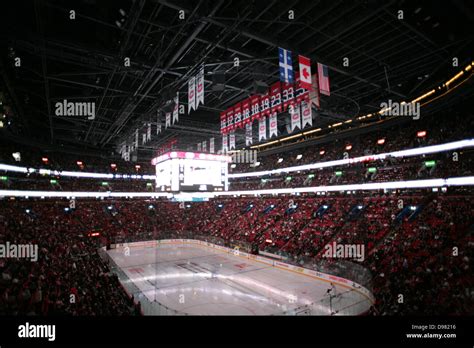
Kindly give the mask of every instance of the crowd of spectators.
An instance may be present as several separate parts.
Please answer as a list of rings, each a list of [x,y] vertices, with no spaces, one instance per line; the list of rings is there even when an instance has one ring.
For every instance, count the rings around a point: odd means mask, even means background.
[[[127,315],[137,313],[137,305],[126,296],[117,279],[109,270],[97,253],[97,246],[120,242],[158,239],[161,231],[174,231],[176,236],[194,234],[220,238],[230,243],[245,242],[262,251],[278,250],[298,258],[322,259],[324,246],[331,242],[365,245],[365,259],[362,264],[372,272],[377,312],[381,314],[472,314],[474,289],[469,269],[472,257],[473,210],[470,193],[459,195],[413,193],[408,195],[295,196],[215,199],[207,202],[179,204],[162,200],[77,200],[75,209],[68,209],[68,201],[30,200],[4,200],[0,202],[0,242],[37,243],[40,247],[39,262],[34,262],[12,259],[0,259],[0,313],[15,314]],[[397,302],[398,294],[404,294],[404,304]],[[407,207],[416,207],[413,211],[403,214]],[[71,293],[77,297],[75,303],[70,302]],[[91,237],[90,232],[97,232],[97,237]]]

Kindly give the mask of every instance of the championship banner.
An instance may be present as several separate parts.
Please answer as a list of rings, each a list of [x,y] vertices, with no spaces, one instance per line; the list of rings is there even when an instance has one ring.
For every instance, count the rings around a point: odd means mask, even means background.
[[[203,152],[207,152],[207,143],[208,142],[204,141],[202,143],[202,150]]]
[[[250,97],[251,103],[251,121],[253,121],[260,118],[260,97],[257,95]]]
[[[195,83],[195,78],[194,76],[190,78],[188,82],[188,114],[189,114],[191,110],[196,110],[196,106]]]
[[[251,108],[250,103],[251,105],[251,100],[252,99],[248,98],[243,101],[242,102],[242,114],[243,122],[244,124],[248,124],[251,123]]]
[[[138,148],[139,144],[139,133],[138,129],[136,129],[135,134],[135,139],[134,148]]]
[[[226,133],[227,129],[227,118],[225,110],[220,113],[221,125],[221,133]]]
[[[290,105],[289,109],[291,121],[291,132],[293,132],[297,126],[300,130],[301,128],[301,115],[300,106],[298,105],[293,105]]]
[[[222,137],[222,152],[225,153],[228,151],[228,141],[227,134],[223,134]]]
[[[251,123],[247,123],[245,126],[245,141],[247,147],[253,143],[252,130],[252,125]]]
[[[235,132],[233,131],[231,131],[229,135],[229,150],[231,150],[235,149]]]
[[[270,139],[273,135],[277,136],[278,135],[277,124],[277,113],[275,112],[273,112],[269,118],[269,135]]]
[[[174,98],[174,102],[173,117],[172,122],[174,125],[176,121],[177,123],[179,119],[179,93],[178,91],[176,95]]]
[[[204,66],[201,66],[201,68],[199,72],[198,72],[196,84],[196,109],[197,109],[200,103],[204,105]]]
[[[270,103],[270,96],[268,92],[261,96],[260,97],[260,117],[269,116],[270,116],[271,112]]]
[[[283,111],[286,111],[290,105],[293,105],[295,101],[294,98],[294,89],[293,84],[282,83],[282,93],[283,107]]]
[[[165,116],[166,117],[165,122],[165,128],[169,127],[171,124],[171,113],[166,113]]]
[[[201,152],[201,143],[198,143],[197,146],[197,152]]]
[[[147,134],[145,133],[143,133],[142,136],[142,145],[146,143],[146,138]]]
[[[242,109],[241,104],[239,101],[234,107],[234,128],[241,128],[243,127],[242,114]]]
[[[209,143],[209,152],[211,153],[215,153],[215,140],[214,138],[210,138]]]
[[[156,125],[157,125],[156,131],[156,135],[159,135],[157,134],[161,133],[161,121],[159,116],[157,116],[157,121]]]
[[[227,127],[227,131],[230,131],[234,129],[235,128],[234,124],[233,113],[233,109],[231,106],[227,111]]]
[[[266,140],[266,119],[267,118],[263,117],[259,119],[259,141],[264,140]]]
[[[277,82],[271,86],[270,89],[270,101],[271,113],[278,112],[276,113],[280,113],[283,111],[282,107],[281,86],[280,82]]]
[[[311,127],[312,125],[312,114],[311,103],[305,100],[304,99],[301,103],[302,126],[303,129],[308,123]]]
[[[150,141],[151,139],[151,127],[152,129],[151,123],[148,123],[147,127],[147,131],[146,135],[147,141]]]

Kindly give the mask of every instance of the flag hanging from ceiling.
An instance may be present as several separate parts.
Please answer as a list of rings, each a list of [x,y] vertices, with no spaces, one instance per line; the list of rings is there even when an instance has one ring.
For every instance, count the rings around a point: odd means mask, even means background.
[[[161,128],[162,124],[161,126],[161,121],[158,115],[157,120],[157,124],[156,133],[157,135],[162,132],[160,131],[162,130]]]
[[[204,141],[202,143],[202,150],[203,152],[207,152],[207,143],[208,142]]]
[[[270,139],[273,135],[277,136],[278,135],[277,126],[277,113],[275,112],[273,112],[270,117],[269,120],[269,135]]]
[[[307,124],[310,126],[312,126],[312,116],[311,103],[305,100],[304,99],[301,103],[302,126],[303,129]]]
[[[204,65],[202,65],[197,75],[196,88],[196,109],[197,109],[200,103],[204,105]]]
[[[266,119],[267,118],[263,117],[259,119],[259,141],[264,140],[266,140]]]
[[[260,115],[263,116],[268,116],[271,114],[270,101],[270,97],[268,91],[266,93],[260,96]]]
[[[293,71],[292,60],[291,56],[292,52],[288,50],[281,48],[279,48],[279,58],[280,76],[280,80],[283,82],[289,83],[293,83]]]
[[[247,147],[253,143],[252,132],[252,124],[250,123],[246,123],[245,127],[245,141]]]
[[[231,131],[229,135],[229,150],[231,150],[235,149],[235,132],[233,131]]]
[[[299,55],[299,67],[300,83],[301,87],[309,90],[311,87],[311,66],[310,59],[306,57]]]
[[[295,98],[296,104],[300,104],[305,99],[308,103],[310,100],[309,91],[304,88],[301,86],[299,72],[296,72],[295,75],[295,90],[294,88]]]
[[[179,119],[179,93],[178,91],[176,95],[174,98],[174,104],[173,115],[172,122],[174,125],[176,121],[177,123]]]
[[[234,118],[233,116],[234,112],[232,107],[231,107],[227,109],[227,131],[230,131],[234,129]]]
[[[228,141],[227,134],[223,134],[222,137],[222,151],[224,154],[227,153],[228,149]]]
[[[242,102],[242,114],[243,122],[244,124],[248,124],[251,123],[251,100],[252,99],[248,98],[243,101]]]
[[[250,101],[251,99],[251,121],[253,121],[256,119],[260,118],[260,96],[256,95],[252,96],[251,95]]]
[[[147,132],[147,136],[146,134],[147,141],[150,141],[151,139],[151,123],[148,123]]]
[[[282,83],[282,93],[283,107],[283,111],[286,111],[290,105],[294,105],[295,102],[294,97],[294,88],[293,84],[286,83]]]
[[[210,153],[214,153],[215,151],[215,140],[214,138],[210,138],[209,143],[209,151]]]
[[[270,99],[271,113],[278,112],[276,113],[280,113],[283,111],[282,108],[281,87],[281,83],[279,82],[275,82],[270,88]]]
[[[292,132],[297,128],[301,129],[301,116],[300,105],[291,105],[289,109],[291,120],[291,132]]]
[[[147,134],[145,133],[143,133],[142,136],[142,144],[145,144],[146,142],[146,138]]]
[[[135,132],[135,141],[134,148],[138,148],[139,144],[139,134],[138,127]]]
[[[241,128],[243,124],[242,119],[241,103],[239,101],[234,107],[234,122],[235,128]]]
[[[188,114],[189,114],[191,110],[196,110],[196,104],[195,85],[195,78],[194,76],[190,78],[188,82]]]
[[[317,64],[318,68],[319,89],[320,93],[321,93],[325,95],[330,96],[330,88],[329,77],[328,68],[327,66],[320,63]]]
[[[171,112],[170,114],[169,112],[165,114],[165,128],[169,127],[171,124]]]
[[[315,105],[319,110],[320,108],[320,104],[319,87],[317,74],[314,74],[313,76],[312,83],[312,87],[310,90],[310,97],[311,103]]]
[[[198,143],[197,146],[197,152],[201,152],[201,143]]]
[[[226,111],[222,111],[220,114],[221,124],[221,133],[225,133],[227,128],[227,120]]]

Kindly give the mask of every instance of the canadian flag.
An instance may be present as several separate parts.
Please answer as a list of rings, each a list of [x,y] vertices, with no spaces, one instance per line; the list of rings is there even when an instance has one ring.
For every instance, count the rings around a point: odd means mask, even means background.
[[[311,88],[312,83],[311,74],[311,66],[310,59],[306,57],[299,55],[299,60],[300,82],[300,86],[303,88],[310,90]]]

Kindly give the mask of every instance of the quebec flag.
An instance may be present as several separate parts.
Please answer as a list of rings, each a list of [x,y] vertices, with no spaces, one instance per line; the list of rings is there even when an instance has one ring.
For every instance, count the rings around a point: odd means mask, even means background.
[[[281,48],[279,48],[279,57],[280,77],[280,81],[288,83],[293,83],[294,78],[293,77],[293,73],[292,56],[291,58],[292,53],[291,51]]]

